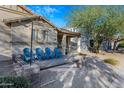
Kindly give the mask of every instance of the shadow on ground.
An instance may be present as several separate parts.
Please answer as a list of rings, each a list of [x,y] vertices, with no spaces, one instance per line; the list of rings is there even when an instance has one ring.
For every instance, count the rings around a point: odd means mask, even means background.
[[[85,66],[80,70],[78,70],[76,71],[72,82],[72,86],[70,87],[85,87],[89,88],[90,87],[94,88],[101,87],[99,88],[106,87],[124,87],[124,77],[122,76],[121,76],[114,71],[112,67],[108,65],[101,61],[98,61],[97,58],[86,58]]]
[[[105,88],[114,87],[118,88],[120,87],[124,87],[124,76],[119,73],[116,72],[115,68],[110,65],[106,64],[101,60],[95,57],[86,57],[84,61],[85,61],[85,63],[82,68],[76,68],[73,63],[73,65],[66,65],[53,68],[49,69],[50,70],[45,70],[40,72],[40,83],[37,84],[40,84],[36,87],[56,88],[72,88],[102,88],[107,87]]]

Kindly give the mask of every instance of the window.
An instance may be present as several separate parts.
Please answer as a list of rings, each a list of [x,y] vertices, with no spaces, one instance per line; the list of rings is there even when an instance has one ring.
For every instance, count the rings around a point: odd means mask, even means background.
[[[18,11],[18,6],[16,6],[16,10]]]
[[[38,39],[39,29],[37,29],[36,32],[36,39],[38,42]]]
[[[43,38],[43,42],[46,41],[48,41],[48,31],[46,30],[45,29],[42,33]]]
[[[35,29],[33,29],[33,40],[36,40],[35,31]]]
[[[45,40],[46,36],[46,31],[43,31],[43,42]]]
[[[12,10],[12,5],[10,5],[9,6]]]

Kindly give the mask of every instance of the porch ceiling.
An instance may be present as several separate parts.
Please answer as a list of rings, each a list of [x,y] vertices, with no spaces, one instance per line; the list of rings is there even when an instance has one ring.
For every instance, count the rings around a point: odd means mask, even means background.
[[[60,33],[62,34],[66,34],[66,36],[71,37],[80,37],[82,35],[78,32],[72,32],[68,30],[64,29],[63,30],[62,28]]]

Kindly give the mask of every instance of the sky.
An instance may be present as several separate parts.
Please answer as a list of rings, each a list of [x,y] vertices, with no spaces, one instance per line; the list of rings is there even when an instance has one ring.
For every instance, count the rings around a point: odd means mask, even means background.
[[[43,16],[51,22],[56,26],[60,28],[65,27],[67,23],[66,17],[68,16],[69,11],[72,11],[70,10],[74,9],[75,6],[67,5],[26,5],[27,8],[31,10],[35,13]]]

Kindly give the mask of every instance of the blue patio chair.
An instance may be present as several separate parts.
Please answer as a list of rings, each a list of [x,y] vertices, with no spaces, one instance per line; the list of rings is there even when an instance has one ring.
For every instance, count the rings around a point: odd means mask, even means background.
[[[61,58],[62,57],[62,53],[58,48],[54,48],[55,57],[57,58]]]
[[[24,48],[23,51],[23,60],[27,62],[31,61],[31,53],[29,48]],[[35,57],[33,53],[32,54],[32,59],[34,62]]]
[[[51,52],[50,48],[46,47],[48,48],[45,48],[45,59],[49,59],[52,58],[52,50]]]
[[[39,61],[43,60],[44,58],[44,53],[42,49],[40,48],[36,48],[36,56]]]
[[[54,51],[51,51],[51,58],[55,58],[55,54]]]

